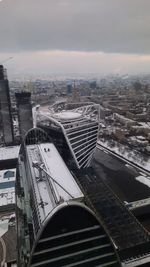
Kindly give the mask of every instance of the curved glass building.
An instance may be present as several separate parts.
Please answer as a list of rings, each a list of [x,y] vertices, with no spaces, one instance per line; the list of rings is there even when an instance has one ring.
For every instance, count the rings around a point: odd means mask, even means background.
[[[120,266],[118,257],[112,242],[102,224],[92,211],[84,204],[84,197],[72,174],[67,167],[54,145],[47,142],[45,133],[38,129],[33,129],[27,134],[24,142],[21,147],[19,156],[16,180],[16,200],[17,206],[16,210],[17,224],[18,250],[18,267],[35,266],[46,267],[90,267],[106,266],[115,267]]]
[[[63,110],[59,111],[59,106],[56,113],[55,108],[50,108],[46,110],[41,108],[37,114],[37,125],[42,128],[48,132],[49,136],[52,136],[53,140],[58,139],[55,141],[56,146],[62,145],[67,152],[67,146],[69,150],[75,164],[78,169],[85,168],[89,166],[94,152],[96,147],[99,128],[99,105],[95,104],[90,104],[85,106],[81,106],[71,110]],[[62,142],[59,141],[62,140]]]

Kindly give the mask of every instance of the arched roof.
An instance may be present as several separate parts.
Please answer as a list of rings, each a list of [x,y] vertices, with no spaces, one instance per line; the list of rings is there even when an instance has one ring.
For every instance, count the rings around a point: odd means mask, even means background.
[[[24,141],[26,145],[41,143],[44,143],[50,141],[48,136],[46,132],[42,129],[37,127],[30,129],[26,134],[24,138]]]
[[[104,229],[95,216],[85,205],[77,203],[64,203],[58,207],[52,213],[47,219],[41,229],[37,239],[35,242],[32,252],[29,265],[27,266],[38,267],[71,267],[75,266],[82,267],[106,266],[105,263],[108,266],[115,267],[120,266],[117,255],[111,242],[109,238]]]

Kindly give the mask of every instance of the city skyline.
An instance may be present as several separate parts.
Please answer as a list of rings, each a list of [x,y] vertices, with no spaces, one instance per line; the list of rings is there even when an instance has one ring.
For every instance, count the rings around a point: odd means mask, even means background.
[[[150,41],[149,26],[149,14],[150,2],[147,0],[142,1],[138,0],[128,1],[112,0],[107,1],[89,0],[37,0],[4,0],[0,2],[0,33],[1,37],[0,50],[0,64],[10,57],[14,59],[5,63],[11,78],[14,74],[22,75],[28,73],[37,75],[45,73],[48,74],[64,74],[79,73],[84,74],[91,73],[100,75],[115,74],[127,74],[149,73],[150,63],[150,50],[149,45]]]

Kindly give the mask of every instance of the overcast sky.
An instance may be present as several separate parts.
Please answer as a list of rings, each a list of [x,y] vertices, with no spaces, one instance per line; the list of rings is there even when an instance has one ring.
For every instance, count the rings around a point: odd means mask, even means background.
[[[10,74],[17,73],[47,73],[96,73],[100,74],[115,73],[130,73],[149,72],[150,66],[150,0],[2,0],[0,3],[0,63],[8,57],[13,56],[12,60],[5,63]]]

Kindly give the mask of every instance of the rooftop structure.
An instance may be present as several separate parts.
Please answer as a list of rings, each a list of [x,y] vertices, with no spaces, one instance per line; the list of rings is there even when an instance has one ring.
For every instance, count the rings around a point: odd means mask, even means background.
[[[46,111],[40,110],[38,112],[37,119],[37,123],[39,127],[48,127],[58,131],[62,132],[70,151],[75,163],[78,168],[84,168],[90,165],[91,160],[96,147],[98,131],[99,127],[99,105],[91,104],[87,106],[81,106],[75,109],[69,110],[63,110],[59,112],[55,112],[51,108]]]
[[[121,266],[113,245],[105,230],[94,214],[84,203],[84,196],[71,173],[64,162],[54,145],[45,141],[45,136],[41,133],[44,139],[37,140],[40,130],[33,128],[32,133],[35,131],[35,138],[32,138],[32,143],[28,144],[29,139],[27,134],[26,138],[20,149],[18,167],[16,179],[17,223],[18,249],[18,266],[23,267],[28,266],[39,267],[70,267],[76,266],[83,267],[106,266],[117,267]],[[31,130],[29,133],[31,135]]]
[[[9,169],[7,170],[1,170],[0,173],[0,210],[5,209],[5,211],[9,209],[14,209],[15,201],[15,185],[16,169]]]

